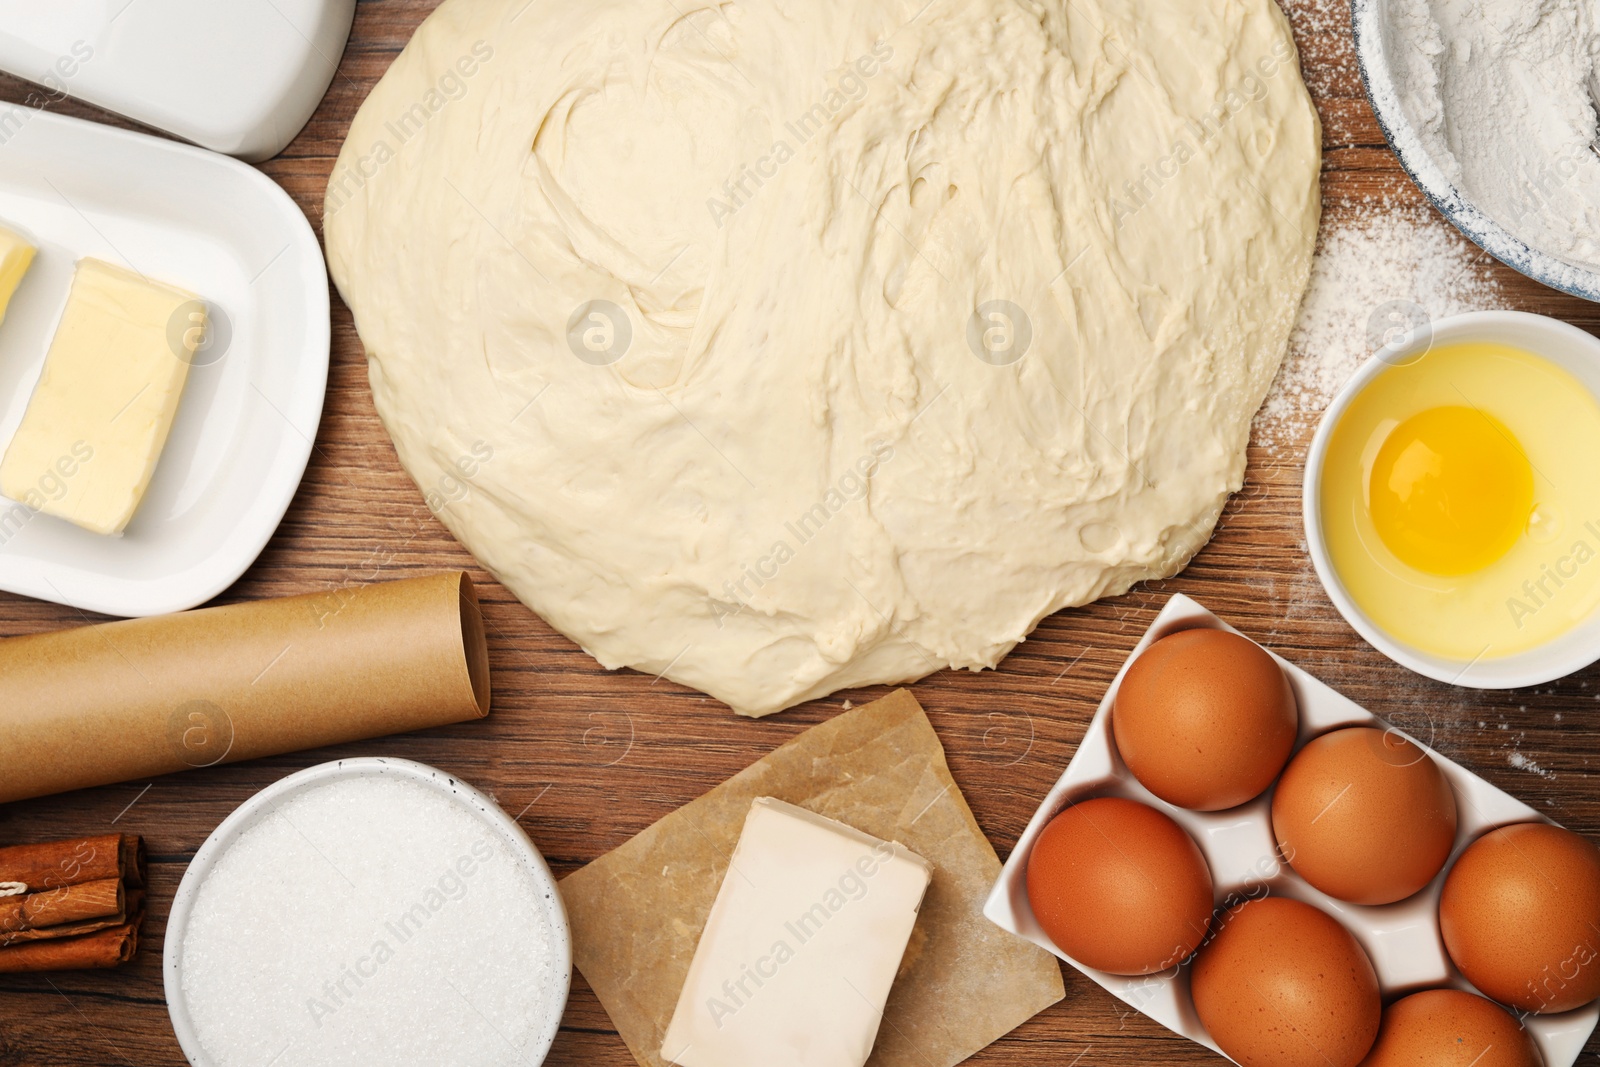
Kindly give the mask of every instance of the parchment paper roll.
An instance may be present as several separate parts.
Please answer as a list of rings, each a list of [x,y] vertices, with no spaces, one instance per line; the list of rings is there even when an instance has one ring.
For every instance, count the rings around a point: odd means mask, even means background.
[[[490,708],[490,684],[484,628],[473,585],[465,573],[448,573],[307,596],[270,600],[0,640],[0,803],[70,790],[481,718]]]

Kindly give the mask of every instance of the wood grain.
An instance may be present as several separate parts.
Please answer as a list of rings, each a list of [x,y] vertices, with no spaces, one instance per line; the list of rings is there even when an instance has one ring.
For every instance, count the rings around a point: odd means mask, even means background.
[[[160,979],[166,913],[188,860],[215,825],[248,796],[289,772],[336,757],[380,752],[436,764],[493,793],[539,843],[560,875],[592,860],[807,727],[886,690],[843,693],[759,723],[741,719],[697,693],[629,671],[607,673],[493,582],[437,522],[402,469],[372,407],[364,357],[348,312],[335,296],[333,367],[314,459],[286,520],[256,565],[219,603],[293,594],[450,568],[469,568],[484,594],[496,690],[496,711],[485,722],[0,807],[0,842],[26,842],[123,830],[145,834],[151,853],[151,914],[140,958],[119,972],[0,977],[0,1067],[183,1063],[168,1024]],[[1590,778],[1600,741],[1591,719],[1600,696],[1600,670],[1532,691],[1482,694],[1435,684],[1397,668],[1361,641],[1331,608],[1302,551],[1299,507],[1302,448],[1253,449],[1249,484],[1230,506],[1215,539],[1182,575],[1046,621],[996,673],[941,673],[913,687],[934,722],[978,820],[1004,856],[1072,753],[1113,674],[1169,593],[1185,592],[1355,699],[1575,830],[1600,835],[1600,810]],[[1391,156],[1359,87],[1340,0],[1297,0],[1292,6],[1307,73],[1325,123],[1327,217],[1333,223],[1376,195],[1419,206],[1424,203]],[[1217,1057],[1129,1010],[1070,969],[1067,999],[970,1061],[982,1065],[1218,1063]],[[354,110],[436,0],[361,0],[353,36],[326,101],[287,152],[262,167],[320,223],[322,191]],[[627,1067],[633,1063],[589,989],[579,977],[550,1064]],[[1508,307],[1554,315],[1595,331],[1600,310],[1493,265]],[[0,595],[0,634],[8,636],[83,624],[88,618],[71,608]],[[24,102],[38,90],[0,77],[0,98]],[[126,124],[73,101],[48,104],[63,113]]]

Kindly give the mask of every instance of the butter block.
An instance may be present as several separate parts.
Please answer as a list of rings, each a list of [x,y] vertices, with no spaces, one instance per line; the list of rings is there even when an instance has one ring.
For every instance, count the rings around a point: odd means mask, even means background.
[[[932,865],[898,844],[881,841],[846,825],[772,798],[755,799],[699,942],[662,1047],[662,1058],[685,1067],[863,1067],[875,1042],[883,1010],[931,878]]]
[[[99,534],[121,534],[139,506],[168,438],[196,346],[203,338],[205,308],[194,295],[102,261],[85,258],[78,263],[66,306],[48,353],[41,377],[0,465],[0,493]]]
[[[11,299],[33,261],[36,251],[35,247],[20,235],[0,225],[0,321],[3,321]]]

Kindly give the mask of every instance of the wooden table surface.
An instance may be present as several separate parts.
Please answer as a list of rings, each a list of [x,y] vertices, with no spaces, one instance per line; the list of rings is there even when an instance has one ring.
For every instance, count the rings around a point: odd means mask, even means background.
[[[484,722],[0,806],[0,843],[20,843],[122,830],[146,835],[151,855],[152,909],[139,958],[119,971],[0,977],[0,1067],[184,1063],[169,1027],[160,975],[166,912],[187,863],[213,827],[250,795],[292,771],[338,757],[381,753],[433,763],[492,793],[522,823],[560,876],[599,856],[806,728],[887,690],[844,692],[760,722],[740,719],[698,693],[630,671],[608,673],[494,583],[434,518],[402,468],[373,408],[363,354],[347,309],[334,297],[332,369],[325,412],[309,470],[283,525],[256,564],[218,603],[304,593],[449,569],[469,569],[484,595],[495,687],[495,712]],[[1392,664],[1362,642],[1331,608],[1300,545],[1301,449],[1253,448],[1248,486],[1229,506],[1216,537],[1183,574],[1047,620],[995,673],[940,673],[913,687],[946,745],[953,770],[979,820],[1003,858],[1070,757],[1109,681],[1168,595],[1185,592],[1362,704],[1573,829],[1600,837],[1600,786],[1589,772],[1600,738],[1594,727],[1600,672],[1593,670],[1537,690],[1484,694],[1429,682]],[[1342,0],[1293,0],[1290,6],[1308,78],[1324,120],[1326,225],[1374,195],[1421,204],[1387,147],[1359,86]],[[1219,1058],[1130,1010],[1069,968],[1065,1000],[969,1061],[983,1065],[1217,1063]],[[436,0],[361,0],[350,44],[326,100],[287,152],[262,167],[320,224],[323,190],[353,113]],[[583,978],[578,977],[549,1064],[625,1067],[634,1063]],[[1541,287],[1494,263],[1505,306],[1559,316],[1595,332],[1600,309]],[[0,594],[0,636],[54,630],[91,621],[74,609]],[[45,100],[36,86],[0,77],[0,98],[126,125],[73,100]]]

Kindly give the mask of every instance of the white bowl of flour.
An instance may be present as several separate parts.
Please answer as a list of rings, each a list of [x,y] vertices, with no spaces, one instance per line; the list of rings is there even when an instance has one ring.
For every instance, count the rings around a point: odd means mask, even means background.
[[[483,1067],[535,1067],[544,1060],[559,1026],[571,979],[570,931],[557,887],[545,862],[520,828],[488,798],[445,772],[403,759],[367,758],[323,764],[289,776],[252,797],[224,821],[195,854],[175,898],[165,938],[164,979],[169,1012],[181,1048],[195,1067],[324,1067],[397,1063]]]
[[[1353,0],[1353,19],[1361,72],[1379,122],[1406,170],[1436,205],[1467,237],[1522,274],[1569,293],[1600,302],[1600,150],[1597,146],[1596,58],[1600,53],[1600,0]]]

